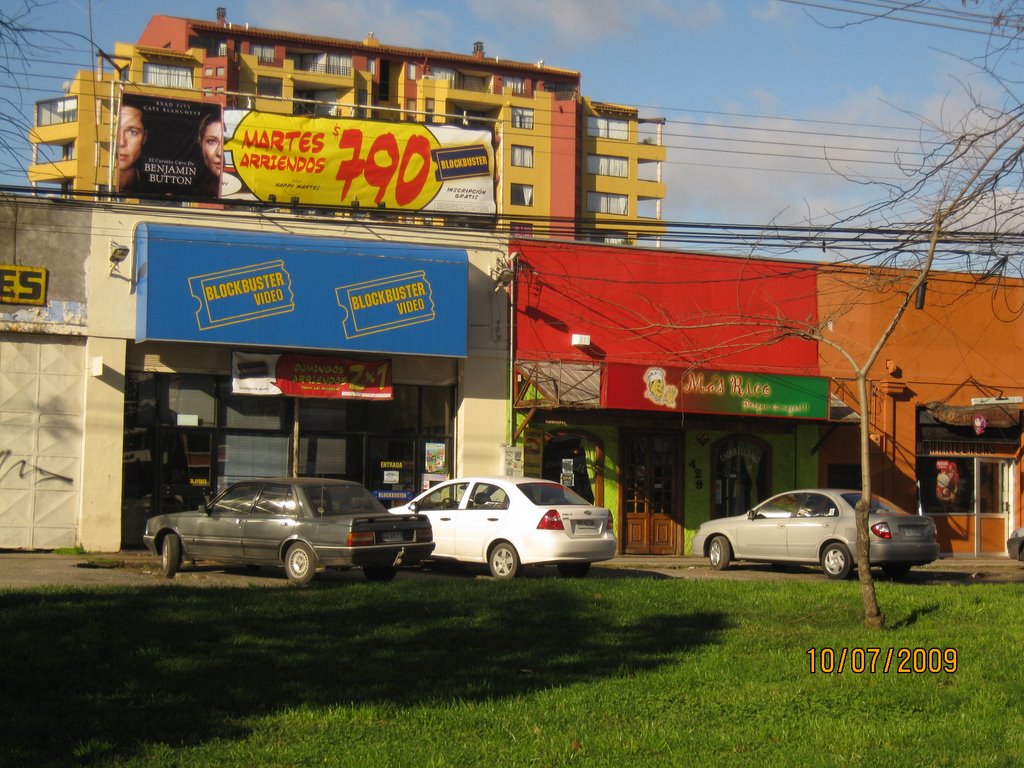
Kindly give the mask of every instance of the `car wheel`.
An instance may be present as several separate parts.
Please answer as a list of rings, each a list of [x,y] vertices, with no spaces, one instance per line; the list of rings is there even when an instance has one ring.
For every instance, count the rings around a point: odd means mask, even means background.
[[[715,536],[711,541],[708,548],[708,555],[710,564],[713,569],[720,570],[725,570],[729,567],[732,557],[732,552],[730,542],[723,536]]]
[[[520,561],[519,556],[514,546],[507,542],[501,541],[492,548],[488,558],[489,569],[492,576],[497,579],[512,579],[520,572]]]
[[[160,567],[162,575],[166,578],[173,578],[180,568],[182,556],[182,547],[180,538],[174,533],[166,535],[162,543]]]
[[[586,576],[590,569],[591,563],[564,563],[557,566],[560,575],[565,578],[582,578]]]
[[[904,578],[909,573],[911,566],[906,564],[899,563],[895,564],[889,564],[881,566],[882,572],[888,577],[894,579]]]
[[[315,556],[311,548],[303,542],[296,542],[286,552],[284,562],[286,574],[290,582],[298,586],[308,585],[316,575],[316,563]]]
[[[398,571],[397,567],[387,566],[363,566],[364,575],[367,580],[373,582],[389,582],[394,579]]]
[[[833,542],[825,547],[821,555],[821,565],[826,575],[832,579],[841,580],[849,577],[853,569],[853,563],[850,551],[843,543]]]

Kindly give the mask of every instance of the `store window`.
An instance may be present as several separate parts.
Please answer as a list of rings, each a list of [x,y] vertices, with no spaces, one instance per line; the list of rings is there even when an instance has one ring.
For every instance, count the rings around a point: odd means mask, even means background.
[[[124,458],[123,545],[139,547],[146,518],[162,512],[193,508],[234,481],[296,475],[350,479],[367,485],[387,506],[411,498],[413,493],[450,477],[452,470],[455,400],[454,387],[395,385],[392,401],[370,401],[233,395],[229,378],[210,375],[130,372],[126,380]]]
[[[770,476],[771,449],[768,445],[755,437],[744,435],[725,437],[712,447],[713,464],[712,471],[714,485],[713,490],[711,517],[716,518],[744,514],[760,501],[768,497],[771,491],[769,480]]]

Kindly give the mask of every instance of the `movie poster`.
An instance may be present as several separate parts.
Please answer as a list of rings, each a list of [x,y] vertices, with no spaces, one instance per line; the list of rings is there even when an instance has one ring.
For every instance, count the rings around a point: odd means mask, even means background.
[[[114,156],[116,163],[115,187],[120,194],[180,198],[215,198],[219,196],[224,162],[224,134],[222,113],[219,105],[131,94],[124,94],[120,108]]]

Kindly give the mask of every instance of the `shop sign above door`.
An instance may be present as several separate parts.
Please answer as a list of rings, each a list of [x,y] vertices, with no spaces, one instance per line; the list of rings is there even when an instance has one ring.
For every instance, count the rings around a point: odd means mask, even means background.
[[[606,408],[768,417],[773,418],[828,419],[829,382],[827,378],[724,371],[694,370],[666,367],[610,364],[606,367],[602,390],[602,406]]]
[[[268,347],[358,351],[465,357],[467,353],[467,308],[468,256],[465,250],[391,242],[378,242],[143,224],[136,231],[138,303],[136,341],[159,340]]]

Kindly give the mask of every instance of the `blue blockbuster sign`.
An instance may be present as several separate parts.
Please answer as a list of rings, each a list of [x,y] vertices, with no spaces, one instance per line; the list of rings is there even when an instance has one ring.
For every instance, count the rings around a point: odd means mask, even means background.
[[[142,224],[136,229],[137,341],[155,340],[466,357],[468,256],[465,250],[398,243],[258,233],[233,230]]]

